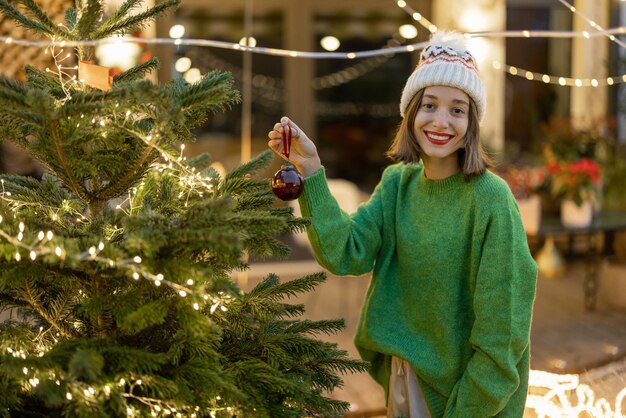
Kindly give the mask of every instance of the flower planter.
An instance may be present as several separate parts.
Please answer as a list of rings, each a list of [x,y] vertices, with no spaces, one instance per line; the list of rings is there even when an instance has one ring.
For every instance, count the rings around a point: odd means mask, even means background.
[[[593,219],[593,204],[589,201],[583,201],[579,207],[573,200],[563,200],[561,203],[561,223],[567,227],[580,228],[585,227],[590,225]]]
[[[542,210],[541,199],[539,195],[534,194],[525,199],[517,199],[517,203],[519,208],[524,228],[527,234],[534,235],[538,232],[541,221],[541,216]]]

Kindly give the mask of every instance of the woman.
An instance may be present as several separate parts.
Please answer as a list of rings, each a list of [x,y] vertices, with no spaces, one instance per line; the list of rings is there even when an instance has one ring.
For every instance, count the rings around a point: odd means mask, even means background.
[[[388,155],[399,162],[387,168],[370,199],[351,215],[342,212],[329,191],[322,166],[314,144],[292,121],[284,116],[269,134],[269,147],[280,154],[282,132],[288,125],[296,137],[289,158],[305,177],[306,187],[299,201],[304,216],[312,218],[308,233],[318,262],[334,274],[363,274],[373,269],[372,279],[363,306],[355,343],[363,359],[369,361],[371,376],[385,388],[389,417],[522,417],[527,393],[529,368],[529,335],[537,270],[528,248],[517,205],[506,183],[487,169],[487,162],[479,142],[479,124],[485,114],[485,90],[474,59],[458,36],[445,33],[434,37],[421,55],[419,64],[407,81],[401,97],[400,112],[403,118]]]

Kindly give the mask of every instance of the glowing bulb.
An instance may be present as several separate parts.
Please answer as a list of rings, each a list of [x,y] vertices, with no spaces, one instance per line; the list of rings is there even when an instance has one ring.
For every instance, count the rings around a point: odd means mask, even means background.
[[[36,251],[30,251],[29,256],[33,261],[35,260],[37,256],[35,252]]]
[[[199,69],[194,67],[190,69],[184,74],[184,78],[188,83],[193,84],[200,80],[202,77],[201,73]]]
[[[62,250],[61,248],[57,246],[55,249],[55,253],[59,258],[62,254]]]
[[[181,38],[183,37],[185,32],[185,27],[182,25],[178,24],[172,26],[169,31],[169,36],[172,38],[176,39]]]
[[[134,272],[133,275],[133,279],[138,280],[140,277],[138,273],[136,272]]]
[[[563,77],[559,77],[559,81],[558,79],[559,84],[563,86],[566,85],[566,79]]]
[[[175,70],[182,73],[186,72],[191,66],[191,59],[187,57],[181,57],[176,61],[175,66]]]
[[[257,44],[257,42],[255,38],[253,37],[242,37],[239,41],[239,45],[244,46],[255,47]]]
[[[179,293],[179,294],[181,297],[185,297],[187,296],[187,292],[183,290],[182,289]]]
[[[340,47],[340,43],[339,39],[333,36],[326,36],[321,39],[320,44],[325,51],[335,51]]]
[[[143,262],[142,261],[141,257],[137,256],[136,255],[133,259],[134,262],[139,264],[139,263]]]
[[[403,38],[408,39],[413,39],[418,36],[418,31],[416,27],[410,24],[406,24],[399,27],[399,33]]]

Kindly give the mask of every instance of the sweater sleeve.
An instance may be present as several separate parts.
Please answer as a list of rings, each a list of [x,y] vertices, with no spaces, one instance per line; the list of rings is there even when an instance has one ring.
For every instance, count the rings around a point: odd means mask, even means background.
[[[368,202],[361,204],[354,214],[349,215],[340,208],[336,200],[331,194],[326,180],[324,167],[305,179],[305,190],[299,201],[303,216],[311,218],[311,224],[308,228],[307,232],[317,260],[325,268],[334,274],[343,275],[354,275],[363,274],[371,270],[382,242],[382,227],[383,221],[382,198],[382,184],[384,180],[379,183]]]
[[[453,389],[446,408],[445,417],[480,417],[495,416],[506,407],[511,397],[518,390],[527,391],[519,385],[527,385],[525,365],[522,359],[529,346],[529,336],[537,273],[537,267],[530,254],[518,209],[513,197],[507,189],[504,195],[493,196],[496,200],[505,203],[489,210],[483,219],[484,237],[475,286],[473,305],[475,318],[470,337],[473,353],[464,373]]]

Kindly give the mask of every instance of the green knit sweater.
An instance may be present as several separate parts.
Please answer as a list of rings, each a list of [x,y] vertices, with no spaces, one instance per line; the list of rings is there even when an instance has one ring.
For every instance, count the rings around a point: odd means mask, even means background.
[[[537,272],[536,265],[529,252],[517,205],[506,183],[490,171],[466,183],[462,172],[440,181],[425,178],[422,164],[398,164],[388,167],[368,202],[361,205],[355,214],[349,215],[342,211],[330,193],[323,168],[306,179],[305,190],[299,201],[304,216],[313,220],[308,232],[318,262],[332,273],[342,275],[359,275],[373,270],[372,279],[363,305],[355,343],[363,359],[371,363],[370,374],[383,387],[387,396],[392,355],[404,359],[412,365],[433,417],[522,417],[528,388],[529,358],[529,335]]]

